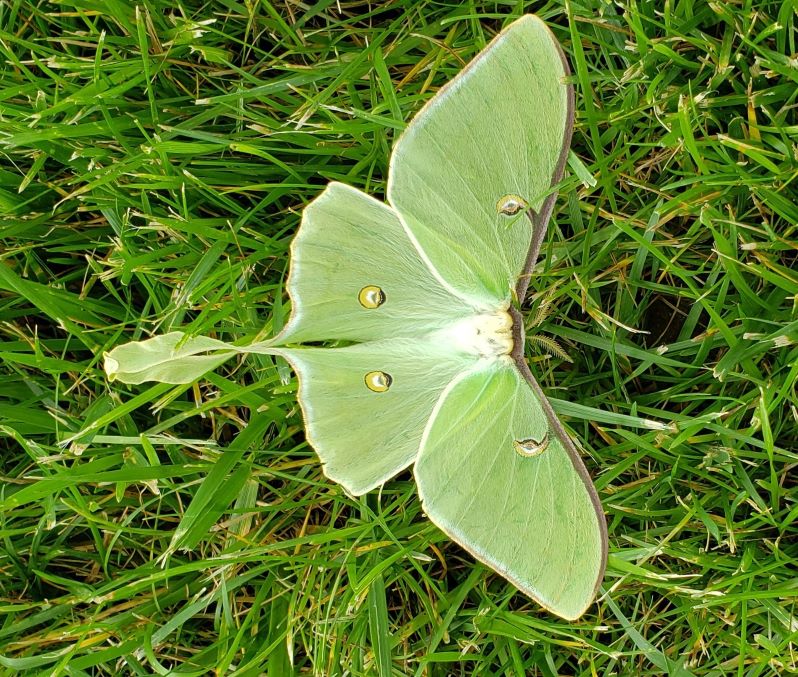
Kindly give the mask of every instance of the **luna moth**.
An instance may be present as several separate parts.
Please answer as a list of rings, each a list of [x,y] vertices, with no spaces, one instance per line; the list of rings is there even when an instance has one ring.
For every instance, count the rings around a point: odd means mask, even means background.
[[[371,491],[412,465],[423,510],[444,533],[545,608],[566,619],[577,619],[591,603],[603,577],[607,548],[606,526],[599,499],[571,438],[560,423],[524,360],[524,324],[518,306],[524,299],[564,170],[572,130],[573,93],[563,52],[542,20],[528,14],[508,26],[461,72],[423,107],[399,138],[391,155],[385,203],[343,183],[333,182],[305,208],[292,248],[287,286],[293,310],[285,329],[271,340],[243,347],[176,332],[116,348],[106,355],[107,375],[132,384],[150,380],[186,384],[238,352],[260,352],[284,357],[296,371],[307,439],[319,455],[325,474],[355,496]],[[340,347],[318,346],[334,340]]]

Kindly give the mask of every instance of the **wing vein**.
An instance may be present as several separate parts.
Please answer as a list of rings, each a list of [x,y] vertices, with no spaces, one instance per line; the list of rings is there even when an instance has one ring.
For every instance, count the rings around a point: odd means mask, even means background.
[[[459,524],[462,518],[469,510],[478,496],[490,476],[490,472],[484,472],[477,487],[477,491],[473,492],[468,502],[461,510],[455,522]],[[468,454],[469,458],[473,453],[473,451],[477,449],[482,439],[491,431],[489,426],[486,426],[480,433],[474,441]],[[492,462],[489,465],[489,467],[495,465],[496,459],[503,451],[500,447],[494,454]],[[506,403],[497,413],[494,419],[500,419],[509,403]]]

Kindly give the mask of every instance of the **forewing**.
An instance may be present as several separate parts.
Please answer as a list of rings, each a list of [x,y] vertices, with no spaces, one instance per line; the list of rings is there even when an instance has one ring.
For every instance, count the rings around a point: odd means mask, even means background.
[[[561,177],[572,127],[572,90],[564,81],[568,69],[558,43],[546,25],[535,16],[525,16],[508,26],[493,42],[418,113],[397,142],[392,156],[388,184],[388,202],[394,206],[436,274],[473,303],[509,298],[511,288],[527,289],[518,279],[534,262],[554,198],[551,188]],[[500,211],[510,195],[520,198],[535,212],[527,219],[522,212],[507,215]]]
[[[292,244],[288,287],[293,306],[291,319],[283,332],[273,341],[275,345],[327,340],[367,341],[421,335],[468,313],[470,309],[442,286],[419,255],[392,208],[347,185],[333,182],[304,211],[301,226]]]
[[[604,572],[606,553],[606,528],[600,505],[586,471],[571,443],[551,424],[541,401],[513,364],[496,364],[486,369],[475,370],[453,382],[443,396],[425,433],[414,471],[425,512],[447,535],[553,613],[571,620],[581,615],[592,601]],[[537,455],[521,455],[513,442],[522,442],[534,454],[535,442],[549,442]]]
[[[394,339],[339,348],[303,348],[274,350],[289,360],[299,377],[299,401],[304,415],[307,439],[320,456],[326,476],[344,486],[351,494],[360,495],[380,485],[416,460],[423,431],[442,392],[458,373],[469,368],[474,360],[429,341]],[[367,384],[368,374],[387,374],[390,385],[382,392],[374,392]]]

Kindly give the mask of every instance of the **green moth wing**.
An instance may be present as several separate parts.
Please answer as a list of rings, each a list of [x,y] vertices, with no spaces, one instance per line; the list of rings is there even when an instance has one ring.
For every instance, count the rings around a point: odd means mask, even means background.
[[[571,135],[573,110],[573,89],[562,82],[569,72],[562,51],[548,27],[536,16],[526,15],[505,29],[422,109],[400,137],[392,154],[388,184],[388,202],[397,210],[420,250],[424,251],[434,271],[466,299],[486,303],[509,296],[513,288],[522,299],[527,285],[526,274],[535,260],[555,196],[551,187],[561,179]]]
[[[474,313],[472,309],[442,286],[413,246],[395,211],[361,191],[334,181],[304,210],[301,226],[291,245],[291,267],[287,286],[292,300],[292,314],[289,323],[274,342],[280,344],[330,340],[370,341],[405,336],[415,336],[446,325],[458,318]]]
[[[592,602],[603,575],[606,555],[606,528],[595,491],[570,440],[553,429],[545,404],[511,361],[497,361],[462,375],[447,388],[426,428],[414,471],[424,511],[446,534],[546,608],[567,619],[578,618]]]
[[[377,487],[410,465],[416,458],[424,429],[444,388],[474,361],[463,354],[453,353],[446,343],[402,338],[358,344],[341,348],[311,348],[281,349],[275,351],[288,360],[298,375],[299,385],[298,399],[302,408],[307,438],[319,455],[326,475],[342,485],[352,494],[360,495]]]

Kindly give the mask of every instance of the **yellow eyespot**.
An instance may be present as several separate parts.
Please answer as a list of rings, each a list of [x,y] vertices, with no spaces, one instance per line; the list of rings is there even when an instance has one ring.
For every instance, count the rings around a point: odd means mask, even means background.
[[[527,202],[519,196],[514,194],[509,194],[502,197],[497,203],[497,211],[505,215],[512,216],[517,214],[528,207]]]
[[[393,378],[388,374],[381,371],[374,371],[366,373],[364,380],[366,387],[370,390],[378,393],[385,392],[390,388]]]
[[[380,287],[373,285],[368,285],[361,289],[358,295],[358,301],[364,308],[371,309],[375,309],[381,306],[385,302],[386,298],[384,292]]]
[[[520,440],[514,440],[513,445],[516,452],[523,457],[534,457],[544,452],[549,444],[549,436],[547,432],[540,441],[531,438]]]

